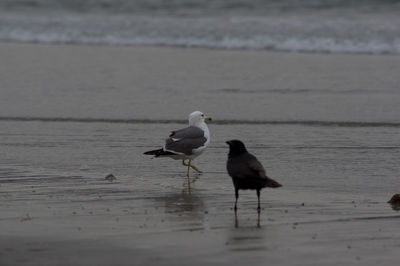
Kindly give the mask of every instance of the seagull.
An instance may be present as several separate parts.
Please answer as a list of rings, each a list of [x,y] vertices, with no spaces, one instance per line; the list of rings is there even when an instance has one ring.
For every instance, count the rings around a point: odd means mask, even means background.
[[[283,186],[276,181],[266,176],[266,173],[264,168],[254,155],[248,153],[246,148],[242,141],[238,140],[231,140],[226,142],[229,146],[230,150],[228,155],[227,168],[228,173],[232,178],[233,183],[235,191],[235,196],[236,198],[234,207],[235,213],[237,210],[237,203],[239,195],[239,189],[243,189],[245,190],[249,189],[257,191],[258,203],[258,207],[257,209],[260,213],[260,192],[262,188],[267,187],[275,188]]]
[[[176,160],[182,160],[182,164],[187,167],[187,176],[189,179],[189,170],[191,168],[200,173],[202,172],[190,162],[203,153],[207,147],[210,141],[210,133],[207,125],[204,121],[211,121],[211,117],[205,116],[201,111],[194,111],[188,116],[189,126],[180,130],[172,131],[168,138],[167,138],[163,147],[159,149],[145,152],[146,155],[154,155],[154,157],[169,157]],[[184,162],[188,159],[188,163]]]

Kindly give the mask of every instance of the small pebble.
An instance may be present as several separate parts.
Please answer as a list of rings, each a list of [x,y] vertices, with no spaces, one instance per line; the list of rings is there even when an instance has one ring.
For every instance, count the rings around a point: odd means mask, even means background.
[[[114,182],[112,181],[116,180],[116,177],[112,174],[110,174],[106,176],[105,179],[106,180],[111,181],[109,182]]]
[[[25,222],[31,220],[32,220],[32,219],[28,213],[26,216],[26,217],[21,218],[20,220],[21,222]]]

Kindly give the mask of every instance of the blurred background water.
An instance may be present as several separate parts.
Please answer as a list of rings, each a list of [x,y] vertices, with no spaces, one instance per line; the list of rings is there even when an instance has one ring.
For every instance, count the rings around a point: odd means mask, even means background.
[[[155,0],[115,0],[0,0],[0,40],[5,41],[52,43],[77,43],[123,45],[147,45],[228,49],[251,49],[281,51],[294,51],[336,53],[400,53],[400,0],[285,0],[281,1],[273,0],[218,0],[214,1],[202,0],[175,0],[171,1]]]

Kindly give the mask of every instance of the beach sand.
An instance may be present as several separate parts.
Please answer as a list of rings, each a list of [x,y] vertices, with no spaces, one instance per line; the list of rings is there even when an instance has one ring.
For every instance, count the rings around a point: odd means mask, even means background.
[[[0,265],[336,265],[397,265],[400,234],[398,228],[400,214],[385,202],[398,192],[399,154],[399,90],[400,56],[386,55],[309,54],[142,47],[120,47],[18,44],[2,43],[0,47],[0,214]],[[195,109],[200,109],[216,121],[209,125],[212,137],[210,148],[194,162],[204,173],[200,175],[193,174],[190,194],[182,162],[166,159],[151,159],[142,153],[161,144],[170,131],[184,126],[187,115]],[[259,218],[256,209],[257,199],[254,191],[241,192],[237,218],[232,210],[234,199],[233,187],[225,168],[228,146],[223,142],[233,138],[242,139],[266,167],[268,175],[283,184],[283,188],[262,190],[262,210]],[[112,172],[117,178],[113,183],[103,178]],[[331,121],[350,121],[354,124],[336,124]],[[304,121],[323,121],[327,123],[304,123]]]
[[[0,100],[0,112],[1,116],[78,117],[167,119],[182,119],[182,113],[187,114],[197,108],[223,119],[248,119],[250,113],[253,120],[280,120],[291,119],[365,121],[400,121],[399,115],[400,109],[396,96],[399,88],[400,56],[396,55],[307,54],[291,53],[275,53],[260,51],[229,51],[143,47],[121,47],[9,44],[0,44],[2,61],[0,68],[2,96]],[[150,111],[150,106],[158,107]]]

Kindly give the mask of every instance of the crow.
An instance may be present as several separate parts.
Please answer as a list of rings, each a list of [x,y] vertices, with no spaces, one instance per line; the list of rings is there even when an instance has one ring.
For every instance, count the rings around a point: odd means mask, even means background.
[[[267,176],[264,168],[254,155],[248,153],[246,148],[242,141],[238,140],[231,140],[226,142],[229,146],[230,150],[229,151],[227,165],[227,170],[232,179],[235,191],[235,196],[236,198],[234,207],[235,213],[237,210],[237,203],[239,195],[239,189],[245,190],[249,189],[257,191],[258,202],[258,206],[257,210],[260,212],[260,192],[262,188],[266,187],[277,188],[282,186],[281,184]]]

